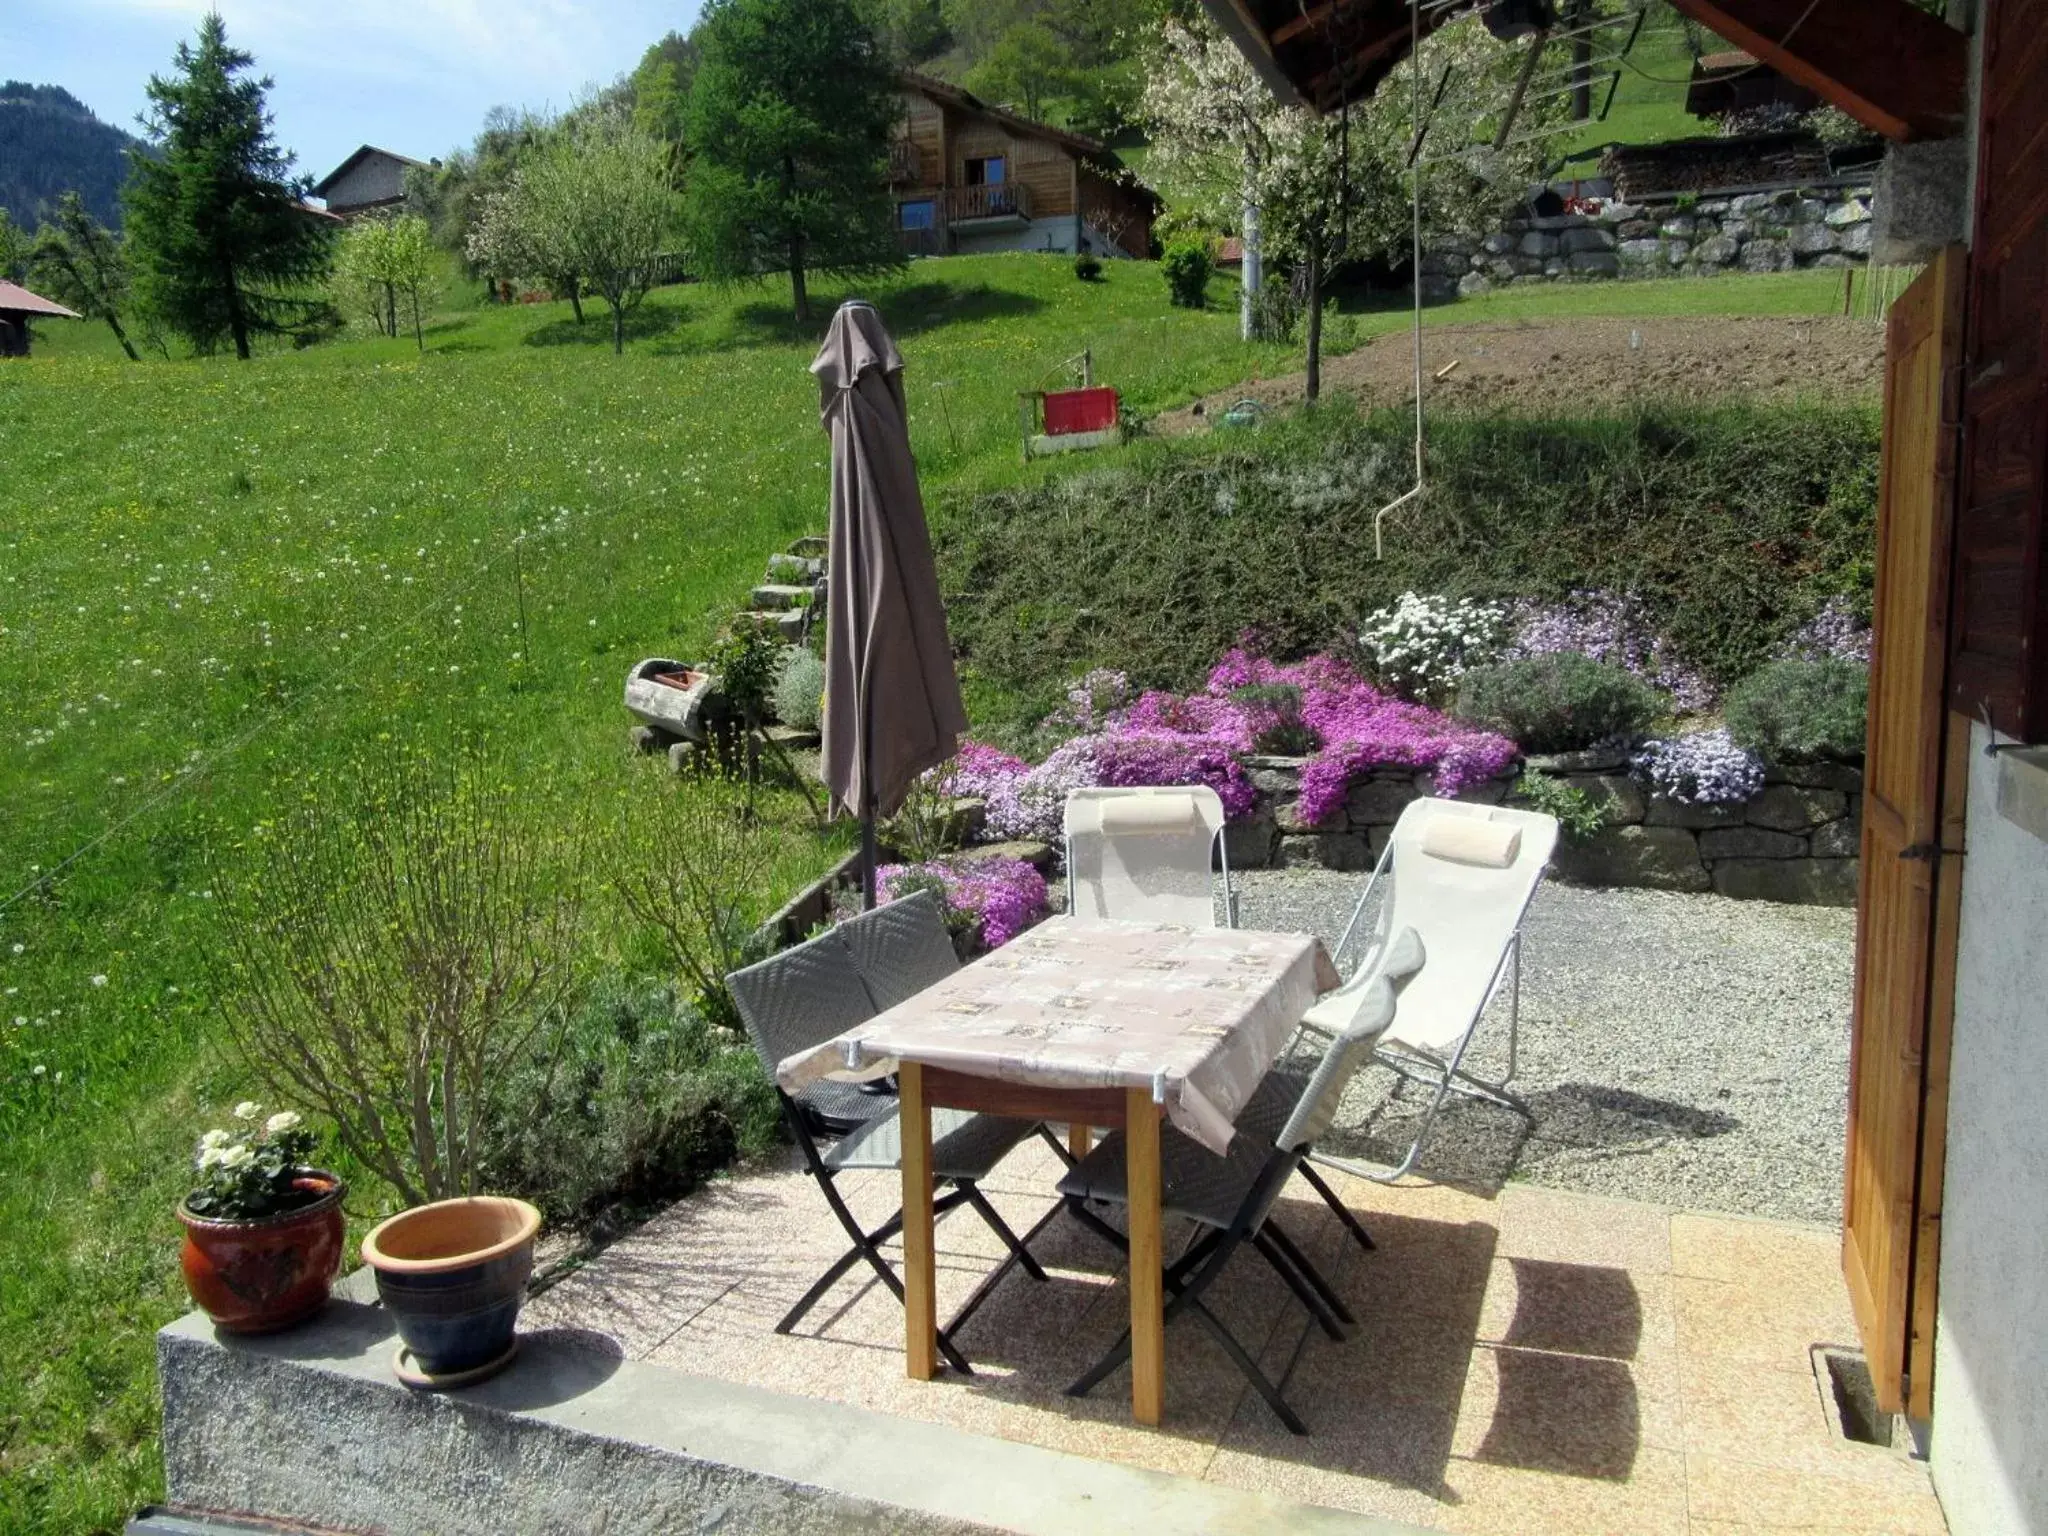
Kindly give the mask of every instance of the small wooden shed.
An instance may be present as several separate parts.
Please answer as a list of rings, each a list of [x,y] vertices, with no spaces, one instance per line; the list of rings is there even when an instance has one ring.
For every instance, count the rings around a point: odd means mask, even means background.
[[[0,357],[28,356],[30,348],[30,320],[37,317],[81,318],[78,314],[13,283],[0,280]]]

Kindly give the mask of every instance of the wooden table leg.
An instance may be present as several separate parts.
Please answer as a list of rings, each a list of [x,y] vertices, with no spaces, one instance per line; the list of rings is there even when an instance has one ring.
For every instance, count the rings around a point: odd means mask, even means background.
[[[1127,1094],[1126,1137],[1133,1416],[1140,1423],[1157,1426],[1162,1420],[1164,1395],[1163,1254],[1161,1227],[1161,1162],[1159,1116],[1149,1089],[1130,1089]]]
[[[925,1095],[922,1068],[918,1063],[902,1062],[899,1071],[899,1104],[901,1144],[903,1269],[907,1375],[913,1379],[928,1380],[937,1375],[937,1356],[931,1118]]]
[[[1092,1149],[1092,1130],[1088,1125],[1076,1122],[1068,1125],[1067,1142],[1069,1151],[1077,1160],[1086,1157]]]

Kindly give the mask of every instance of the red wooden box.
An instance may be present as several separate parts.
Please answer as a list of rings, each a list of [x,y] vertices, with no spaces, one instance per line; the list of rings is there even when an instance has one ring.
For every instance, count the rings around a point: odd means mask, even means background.
[[[1117,390],[1108,386],[1046,393],[1043,398],[1044,432],[1048,437],[1107,430],[1117,425],[1119,403]]]

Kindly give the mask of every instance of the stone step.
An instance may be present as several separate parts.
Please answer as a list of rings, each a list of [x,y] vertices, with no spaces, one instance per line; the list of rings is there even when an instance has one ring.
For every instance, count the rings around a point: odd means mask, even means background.
[[[788,552],[792,555],[806,558],[823,559],[827,557],[829,552],[829,539],[822,535],[810,535],[798,538],[791,543]]]
[[[746,612],[740,616],[742,620],[765,626],[771,624],[775,626],[784,641],[791,644],[799,643],[803,636],[806,610],[798,608],[785,608],[780,610]]]
[[[824,559],[784,554],[772,554],[768,557],[765,579],[770,582],[784,582],[804,584],[814,583],[825,571]]]
[[[813,596],[813,589],[807,585],[794,585],[779,583],[764,583],[753,588],[750,601],[756,610],[776,610],[799,609],[809,606]]]

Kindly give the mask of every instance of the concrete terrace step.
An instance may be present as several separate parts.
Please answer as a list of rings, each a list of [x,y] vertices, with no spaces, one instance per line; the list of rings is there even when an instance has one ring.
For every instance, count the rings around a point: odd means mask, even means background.
[[[802,558],[821,559],[826,558],[829,552],[829,539],[822,535],[802,536],[793,541],[789,547],[788,553]]]
[[[796,609],[808,606],[814,594],[811,586],[768,583],[752,588],[751,601],[755,609],[768,610]]]
[[[168,1501],[174,1510],[233,1510],[335,1530],[545,1532],[602,1530],[613,1536],[716,1530],[722,1536],[887,1532],[918,1536],[976,1536],[988,1532],[1097,1536],[1139,1530],[1210,1536],[1286,1531],[1292,1536],[1417,1536],[1414,1527],[904,1419],[847,1405],[719,1381],[619,1356],[608,1338],[573,1328],[525,1333],[516,1363],[494,1380],[443,1395],[413,1394],[391,1375],[395,1336],[381,1308],[339,1297],[314,1321],[281,1334],[251,1338],[220,1335],[196,1312],[158,1334]]]

